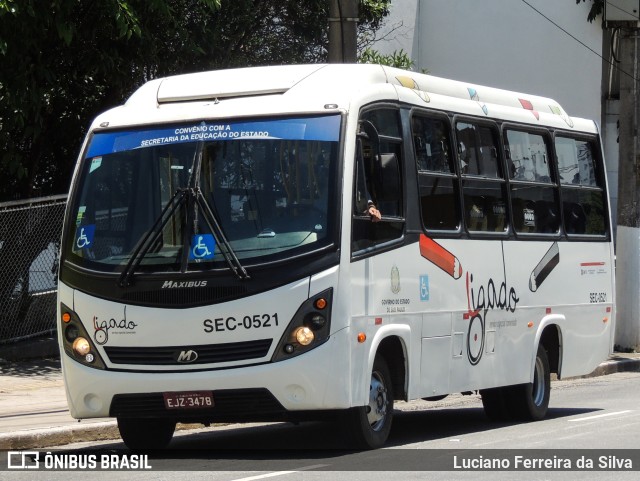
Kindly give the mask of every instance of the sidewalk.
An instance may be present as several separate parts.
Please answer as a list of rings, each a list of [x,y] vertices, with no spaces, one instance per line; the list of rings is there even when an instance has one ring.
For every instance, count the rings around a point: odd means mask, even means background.
[[[10,450],[33,449],[72,443],[112,439],[120,439],[115,420],[96,419],[79,422],[73,419],[68,413],[63,379],[59,359],[49,359],[11,362],[0,359],[0,449]],[[636,353],[628,354],[616,353],[585,378],[627,371],[640,372],[640,354]],[[182,426],[184,430],[195,426]]]

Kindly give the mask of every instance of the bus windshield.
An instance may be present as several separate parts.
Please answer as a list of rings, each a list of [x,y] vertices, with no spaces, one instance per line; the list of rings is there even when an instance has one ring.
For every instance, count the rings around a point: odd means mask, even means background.
[[[94,133],[88,146],[80,170],[76,196],[71,207],[65,249],[69,261],[91,269],[108,272],[120,271],[137,257],[136,270],[148,272],[198,270],[227,266],[229,251],[243,264],[255,264],[308,253],[332,245],[335,234],[329,221],[336,209],[338,143],[340,130],[340,115],[229,121],[207,121]]]

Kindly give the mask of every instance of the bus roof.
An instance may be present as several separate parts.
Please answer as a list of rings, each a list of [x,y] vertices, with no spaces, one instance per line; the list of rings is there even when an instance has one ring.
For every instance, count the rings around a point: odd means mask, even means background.
[[[125,104],[98,117],[93,127],[108,121],[110,126],[154,123],[208,117],[219,118],[233,116],[261,115],[312,112],[326,112],[328,108],[349,110],[375,100],[403,101],[419,106],[458,113],[559,128],[596,132],[596,127],[593,121],[569,117],[559,103],[549,98],[451,80],[385,66],[365,64],[312,64],[231,69],[179,75],[153,80],[140,87]]]

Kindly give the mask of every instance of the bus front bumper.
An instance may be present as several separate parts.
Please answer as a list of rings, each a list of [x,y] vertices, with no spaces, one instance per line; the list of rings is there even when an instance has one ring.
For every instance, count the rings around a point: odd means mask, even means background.
[[[332,335],[326,343],[311,351],[288,360],[251,366],[224,369],[174,372],[125,371],[99,370],[81,365],[62,353],[62,360],[68,404],[71,415],[76,419],[107,417],[173,417],[179,420],[242,421],[286,419],[297,413],[351,408],[350,364],[348,328]],[[167,409],[164,400],[164,393],[187,393],[199,391],[212,391],[214,406],[201,409]]]

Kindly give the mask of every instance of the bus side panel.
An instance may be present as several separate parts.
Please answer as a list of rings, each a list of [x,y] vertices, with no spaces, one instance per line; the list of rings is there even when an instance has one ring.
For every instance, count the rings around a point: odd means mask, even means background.
[[[523,283],[506,272],[503,259],[503,242],[498,240],[455,240],[437,239],[438,247],[425,243],[431,250],[441,249],[440,256],[452,256],[459,269],[451,274],[435,267],[431,262],[421,264],[427,269],[431,285],[431,292],[436,302],[433,307],[439,309],[441,304],[452,310],[451,392],[457,392],[527,382],[530,369],[529,354],[533,349],[534,332],[527,332],[520,299]],[[427,262],[433,257],[422,248],[422,256]]]
[[[527,319],[522,319],[524,323],[533,322],[532,330],[537,330],[546,315],[560,314],[557,323],[560,333],[560,368],[562,377],[587,374],[608,356],[612,321],[613,293],[609,244],[604,242],[560,242],[550,241],[505,242],[505,260],[507,268],[507,275],[519,285],[526,284],[517,291],[520,297],[519,306],[527,310]]]

